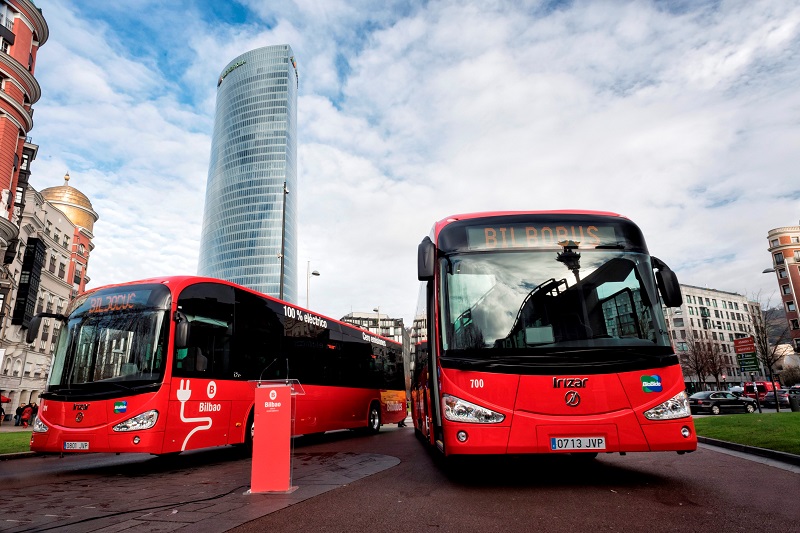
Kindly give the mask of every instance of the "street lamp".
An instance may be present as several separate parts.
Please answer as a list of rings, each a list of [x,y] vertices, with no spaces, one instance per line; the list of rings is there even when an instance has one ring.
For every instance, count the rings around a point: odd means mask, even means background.
[[[579,272],[580,268],[580,260],[581,254],[575,251],[578,249],[580,242],[569,240],[558,242],[558,245],[562,247],[564,251],[557,254],[556,260],[563,263],[575,276],[576,282],[580,282]]]
[[[284,272],[285,240],[286,206],[286,196],[290,193],[284,180],[283,187],[282,223],[281,245],[280,260],[280,278],[279,299],[283,301],[284,295]]]
[[[771,384],[772,384],[775,396],[776,406],[776,412],[780,412],[780,402],[778,392],[774,387],[775,380],[772,369],[772,365],[763,365],[767,367],[767,373]],[[777,267],[773,266],[762,271],[763,274],[772,273],[776,272]],[[765,322],[764,327],[763,335],[767,337],[767,326]],[[769,342],[767,339],[764,344],[769,351]],[[764,359],[762,363],[768,360],[767,354],[764,354]]]
[[[313,276],[320,276],[320,273],[316,270],[310,272],[310,260],[307,263],[307,278],[306,309],[310,309],[309,299],[310,285],[310,278]]]

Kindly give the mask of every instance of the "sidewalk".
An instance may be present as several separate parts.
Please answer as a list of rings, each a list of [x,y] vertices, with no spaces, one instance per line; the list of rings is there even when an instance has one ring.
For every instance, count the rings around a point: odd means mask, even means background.
[[[30,426],[26,428],[19,426],[14,426],[13,420],[10,422],[4,422],[2,426],[0,426],[0,433],[4,432],[8,432],[25,431],[31,432],[32,428]]]

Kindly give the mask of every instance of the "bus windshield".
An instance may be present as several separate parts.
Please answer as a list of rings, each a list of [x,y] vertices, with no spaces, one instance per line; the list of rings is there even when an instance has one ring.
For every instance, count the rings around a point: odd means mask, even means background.
[[[439,260],[443,350],[460,350],[459,357],[483,358],[496,357],[500,350],[509,349],[515,354],[546,354],[628,348],[641,352],[657,347],[653,353],[663,353],[670,345],[657,294],[650,258],[646,253],[597,248],[575,251],[549,247],[532,250],[507,250],[448,254]]]
[[[168,313],[170,301],[169,289],[161,285],[138,285],[134,287],[106,289],[79,297],[73,304],[73,309],[60,333],[47,393],[87,392],[142,391],[149,390],[163,379],[167,349],[169,326]]]

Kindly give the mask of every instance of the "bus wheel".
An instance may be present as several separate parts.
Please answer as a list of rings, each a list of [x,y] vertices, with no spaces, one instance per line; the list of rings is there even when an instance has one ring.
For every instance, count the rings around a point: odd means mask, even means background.
[[[366,430],[368,434],[375,434],[379,432],[381,424],[381,417],[380,408],[378,404],[373,402],[370,406],[368,417]]]
[[[244,446],[245,452],[247,456],[252,456],[253,450],[254,423],[254,415],[252,411],[248,418],[245,428],[244,442]]]

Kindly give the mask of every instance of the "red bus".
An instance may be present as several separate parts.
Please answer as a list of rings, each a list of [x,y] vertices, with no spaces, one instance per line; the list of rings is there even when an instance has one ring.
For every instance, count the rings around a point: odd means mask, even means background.
[[[599,452],[694,451],[697,443],[680,365],[671,345],[661,306],[681,306],[680,288],[675,274],[661,261],[649,254],[639,227],[626,218],[613,213],[580,211],[476,213],[452,216],[438,222],[418,247],[418,277],[422,284],[412,338],[416,346],[412,356],[411,413],[417,435],[446,455],[571,453],[593,458]]]
[[[233,444],[252,445],[254,392],[256,380],[298,379],[306,394],[296,398],[295,435],[359,428],[377,433],[382,423],[398,423],[406,417],[402,345],[372,333],[222,280],[189,276],[158,278],[102,287],[80,295],[71,304],[67,316],[41,312],[31,321],[28,336],[35,339],[42,320],[62,321],[47,390],[40,395],[41,403],[31,439],[31,450],[42,452],[133,452],[168,454],[194,449]]]
[[[761,401],[763,401],[767,392],[773,392],[781,388],[779,382],[761,381],[750,382],[745,382],[743,388],[743,395]],[[757,398],[756,395],[756,390],[757,392]]]

